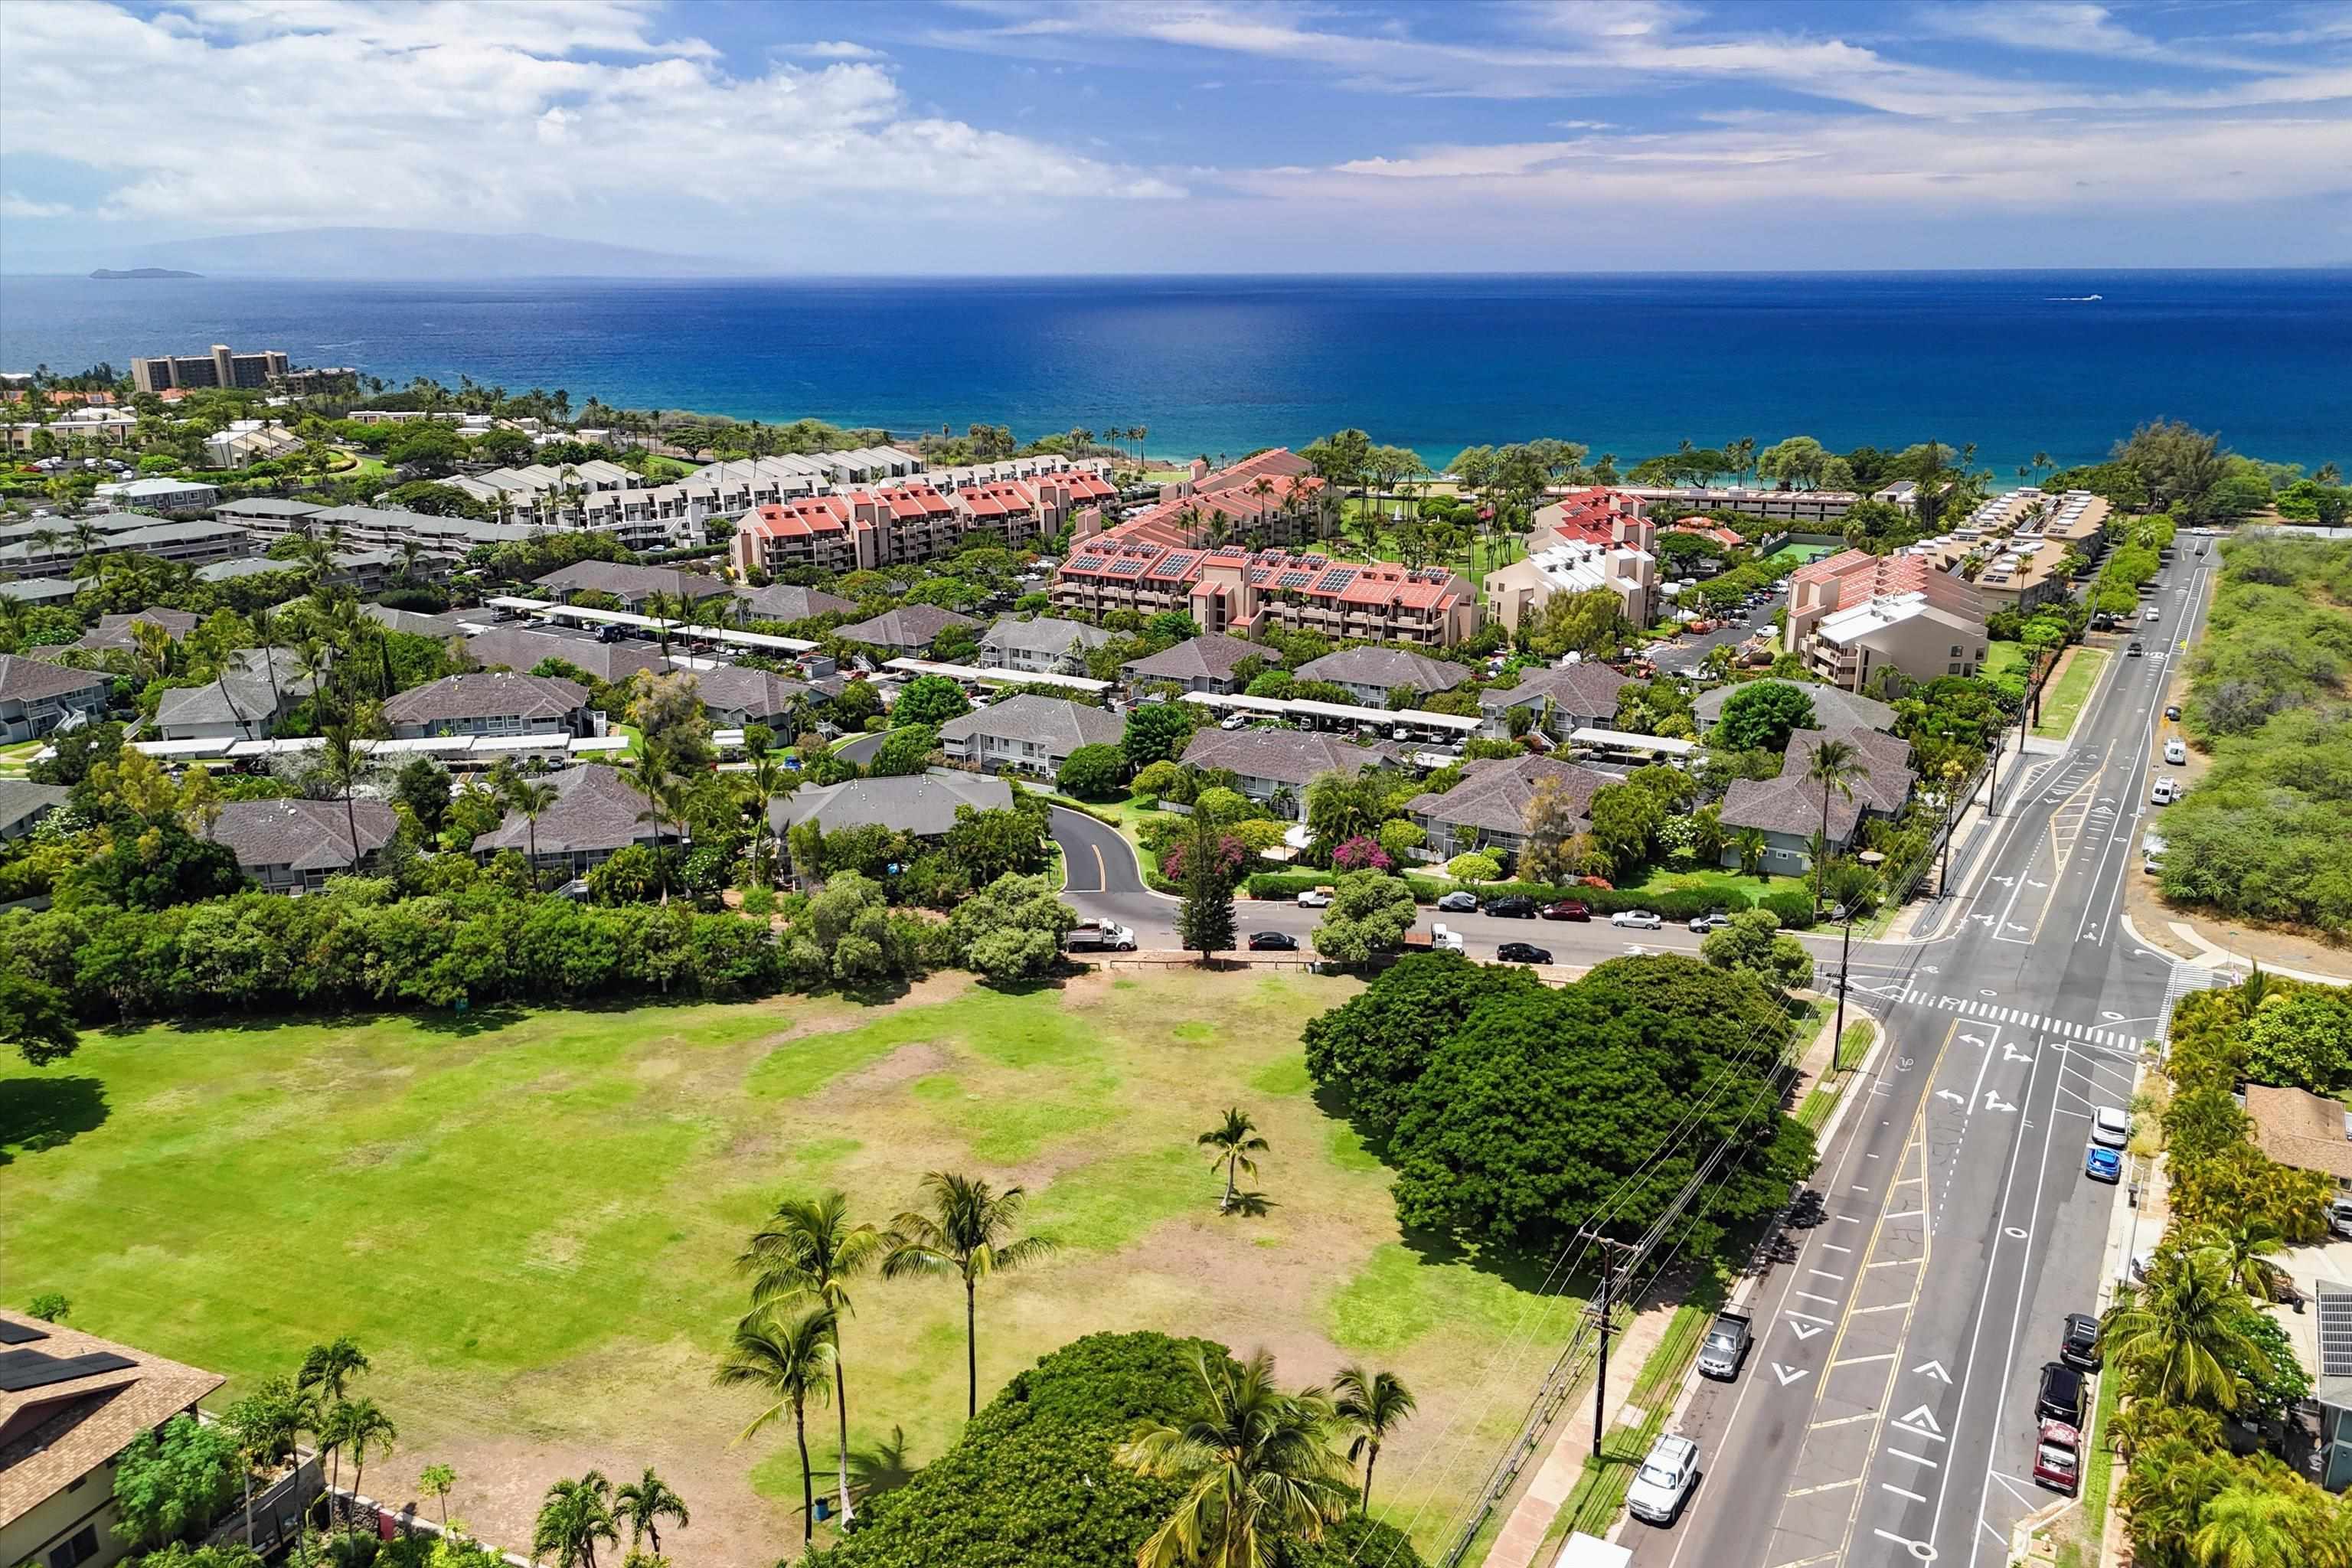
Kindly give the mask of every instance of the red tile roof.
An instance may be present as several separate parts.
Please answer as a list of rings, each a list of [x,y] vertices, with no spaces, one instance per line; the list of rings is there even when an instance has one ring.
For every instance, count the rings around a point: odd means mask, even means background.
[[[740,522],[740,531],[759,537],[780,538],[806,537],[820,534],[846,532],[848,526],[846,505],[837,497],[820,497],[761,505]]]

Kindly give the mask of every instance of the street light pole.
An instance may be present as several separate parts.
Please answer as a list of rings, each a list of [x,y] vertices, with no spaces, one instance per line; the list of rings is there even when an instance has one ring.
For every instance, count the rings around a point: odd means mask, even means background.
[[[1841,921],[1843,928],[1837,1008],[1827,1080],[1834,1084],[1842,1054],[1843,1028],[1847,990],[1853,909],[1849,904],[1840,904],[1832,917]]]

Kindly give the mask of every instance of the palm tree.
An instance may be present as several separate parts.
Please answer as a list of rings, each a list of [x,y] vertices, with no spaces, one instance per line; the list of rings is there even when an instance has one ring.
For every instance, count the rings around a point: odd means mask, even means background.
[[[805,1405],[813,1398],[821,1403],[831,1394],[826,1376],[837,1355],[834,1336],[837,1316],[830,1307],[815,1306],[793,1318],[781,1318],[772,1309],[757,1310],[740,1322],[714,1380],[720,1386],[749,1385],[774,1397],[774,1402],[737,1436],[740,1444],[790,1410],[794,1423],[803,1477],[803,1553],[814,1541],[814,1504],[813,1477],[806,1439]]]
[[[846,1283],[880,1258],[885,1246],[882,1235],[872,1224],[850,1224],[846,1196],[836,1189],[814,1199],[789,1199],[778,1204],[766,1228],[752,1237],[737,1267],[753,1276],[752,1299],[755,1308],[803,1297],[832,1310],[836,1315],[834,1366],[835,1399],[839,1425],[837,1461],[842,1518],[845,1523],[853,1515],[850,1496],[845,1382],[838,1339],[838,1320],[854,1312]]]
[[[1356,1431],[1346,1454],[1351,1462],[1361,1454],[1365,1465],[1360,1505],[1368,1511],[1373,1470],[1381,1445],[1416,1409],[1416,1402],[1409,1388],[1391,1372],[1369,1373],[1360,1363],[1343,1367],[1334,1377],[1334,1415]]]
[[[778,796],[786,793],[791,781],[790,773],[775,757],[764,754],[753,759],[748,772],[743,776],[754,798],[757,818],[754,827],[753,863],[756,867],[772,865],[773,827],[770,816],[770,805]]]
[[[346,806],[347,823],[352,854],[350,867],[355,874],[359,868],[362,848],[357,834],[354,798],[355,780],[362,767],[362,753],[358,742],[362,737],[358,724],[350,719],[337,718],[321,722],[320,732],[324,744],[320,754],[328,777],[335,784]]]
[[[1225,1173],[1225,1189],[1220,1203],[1220,1214],[1230,1212],[1237,1200],[1236,1170],[1247,1170],[1255,1178],[1258,1170],[1250,1154],[1269,1151],[1267,1141],[1257,1133],[1253,1120],[1236,1107],[1227,1109],[1221,1125],[1199,1135],[1197,1144],[1213,1149],[1212,1169],[1223,1165]]]
[[[1825,736],[1815,743],[1807,764],[1805,778],[1822,786],[1822,836],[1827,844],[1832,789],[1850,802],[1853,798],[1854,782],[1869,777],[1869,770],[1856,743]],[[1827,855],[1815,856],[1816,904],[1821,901]]]
[[[591,1469],[578,1479],[562,1479],[549,1488],[535,1522],[530,1556],[535,1564],[541,1556],[552,1556],[556,1568],[594,1568],[596,1546],[600,1542],[618,1545],[618,1529],[610,1505],[611,1485],[600,1470]]]
[[[689,1523],[688,1511],[681,1498],[648,1466],[637,1482],[622,1485],[614,1494],[615,1514],[630,1525],[630,1555],[635,1555],[640,1539],[650,1539],[656,1558],[661,1555],[658,1524],[662,1518],[673,1518],[681,1529]]]
[[[2273,992],[2271,977],[2255,963],[2238,988],[2237,1002],[2242,1018],[2252,1019]]]
[[[675,826],[677,839],[682,843],[686,834],[686,818],[688,807],[687,779],[671,771],[667,758],[659,748],[646,752],[631,782],[648,803],[635,820],[656,826],[655,856],[662,905],[666,907],[669,897],[667,879],[668,859],[663,852],[662,829]]]
[[[326,1344],[314,1344],[307,1351],[297,1374],[296,1384],[298,1391],[318,1390],[325,1398],[339,1403],[344,1399],[350,1379],[369,1370],[371,1363],[356,1342],[347,1333]]]
[[[2239,1326],[2249,1306],[2245,1295],[2231,1282],[2226,1258],[2217,1250],[2178,1248],[2158,1254],[2137,1299],[2110,1308],[2101,1325],[2098,1342],[2103,1355],[2132,1370],[2148,1391],[2171,1403],[2204,1402],[2226,1411],[2236,1408],[2241,1390],[2233,1366],[2263,1363],[2263,1352]]]
[[[436,1497],[438,1504],[441,1521],[445,1533],[447,1528],[446,1499],[458,1479],[453,1468],[445,1462],[426,1466],[419,1475],[419,1489]]]
[[[541,868],[537,858],[536,839],[536,822],[556,802],[559,793],[554,784],[514,777],[506,781],[501,792],[511,809],[524,817],[527,827],[532,889],[537,891],[541,885]]]
[[[2221,1255],[2231,1280],[2256,1301],[2273,1300],[2281,1272],[2266,1259],[2284,1247],[2284,1238],[2279,1228],[2268,1220],[2253,1215],[2241,1215],[2233,1225],[2210,1226],[2199,1239],[2200,1244]]]
[[[997,1194],[985,1179],[936,1172],[926,1174],[922,1184],[931,1201],[932,1213],[903,1212],[886,1236],[882,1274],[886,1279],[920,1274],[955,1275],[961,1280],[967,1295],[968,1420],[976,1415],[976,1289],[980,1280],[1036,1262],[1052,1251],[1055,1243],[1040,1237],[1002,1239],[1010,1231],[1024,1201],[1024,1190],[1016,1184]]]
[[[2309,1561],[2305,1552],[2305,1506],[2302,1500],[2290,1492],[2254,1481],[2237,1481],[2208,1500],[2189,1545],[2197,1563],[2206,1568],[2293,1568]]]
[[[362,1492],[365,1463],[372,1447],[381,1452],[389,1452],[397,1440],[397,1428],[382,1409],[371,1399],[362,1397],[341,1407],[343,1412],[342,1436],[351,1448],[355,1462],[354,1494]]]
[[[1759,875],[1769,848],[1768,842],[1760,830],[1751,827],[1740,830],[1732,842],[1738,855],[1743,872],[1749,875]]]
[[[642,605],[644,614],[656,620],[659,643],[666,665],[669,658],[671,621],[683,619],[686,614],[686,601],[683,595],[676,595],[657,591],[645,595]]]
[[[336,1510],[333,1494],[340,1491],[340,1462],[342,1451],[349,1444],[352,1405],[348,1402],[340,1401],[326,1406],[317,1421],[316,1431],[322,1461],[331,1456],[327,1514],[329,1526],[332,1526]]]
[[[1326,1445],[1332,1407],[1318,1389],[1287,1394],[1274,1384],[1272,1359],[1261,1350],[1238,1373],[1221,1356],[1213,1368],[1204,1353],[1196,1360],[1204,1396],[1202,1407],[1183,1425],[1148,1423],[1117,1452],[1120,1462],[1148,1476],[1179,1482],[1186,1489],[1174,1512],[1138,1551],[1137,1568],[1262,1568],[1276,1561],[1283,1542],[1294,1537],[1313,1543],[1343,1517],[1355,1493],[1343,1462]]]

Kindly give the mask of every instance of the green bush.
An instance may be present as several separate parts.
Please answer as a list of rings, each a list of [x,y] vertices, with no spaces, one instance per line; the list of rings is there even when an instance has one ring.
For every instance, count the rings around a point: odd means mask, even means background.
[[[1758,903],[1779,916],[1784,930],[1808,930],[1816,923],[1815,908],[1811,892],[1792,888],[1773,890],[1763,895]]]

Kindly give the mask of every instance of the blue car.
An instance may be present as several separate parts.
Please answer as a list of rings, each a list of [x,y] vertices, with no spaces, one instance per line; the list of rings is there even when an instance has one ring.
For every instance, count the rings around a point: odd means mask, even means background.
[[[2084,1169],[2085,1174],[2095,1179],[2113,1184],[2120,1182],[2122,1177],[2122,1161],[2120,1152],[2114,1149],[2094,1144],[2088,1147],[2085,1157]]]

